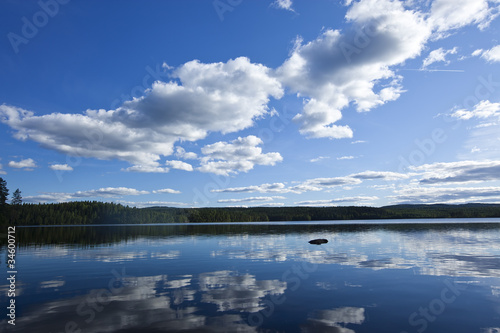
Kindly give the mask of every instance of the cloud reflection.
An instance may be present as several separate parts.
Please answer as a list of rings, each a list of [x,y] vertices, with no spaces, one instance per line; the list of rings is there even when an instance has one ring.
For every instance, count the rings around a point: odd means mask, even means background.
[[[203,302],[215,304],[218,311],[225,311],[234,310],[242,312],[257,312],[264,309],[262,302],[263,298],[267,295],[276,295],[283,294],[287,287],[287,283],[279,280],[256,280],[255,276],[248,274],[238,275],[234,272],[228,271],[219,271],[215,272],[200,274],[199,281],[201,291],[204,292],[202,299]]]
[[[272,235],[260,237],[258,242],[251,238],[232,239],[230,245],[226,244],[218,250],[212,252],[212,256],[233,259],[243,259],[259,261],[303,261],[315,264],[335,264],[375,270],[392,269],[412,269],[416,274],[440,276],[467,277],[500,277],[500,247],[498,247],[498,232],[461,229],[440,231],[432,230],[405,232],[382,232],[378,230],[350,234],[344,233],[309,234],[308,238],[328,238],[330,243],[319,248],[312,249],[306,241],[297,244],[297,239],[286,240],[281,236]]]
[[[201,303],[217,305],[217,312],[225,311],[256,312],[263,309],[262,302],[266,295],[283,294],[287,287],[287,283],[277,280],[257,280],[255,276],[248,274],[240,274],[234,271],[217,271],[199,274],[198,278],[188,274],[169,279],[167,275],[125,277],[122,281],[123,285],[115,292],[108,288],[89,290],[87,294],[40,304],[30,309],[17,319],[15,327],[8,327],[11,332],[62,332],[69,323],[87,333],[108,332],[175,332],[179,331],[196,332],[256,332],[256,328],[251,326],[238,314],[224,314],[216,316],[208,316],[201,307]],[[43,286],[63,285],[65,281],[44,281]],[[3,321],[0,328],[4,328],[7,324]]]
[[[342,307],[329,310],[318,310],[312,313],[309,317],[306,325],[301,328],[301,331],[305,333],[327,332],[344,333],[354,333],[356,332],[345,327],[345,325],[352,324],[360,325],[365,321],[364,308],[350,307]]]

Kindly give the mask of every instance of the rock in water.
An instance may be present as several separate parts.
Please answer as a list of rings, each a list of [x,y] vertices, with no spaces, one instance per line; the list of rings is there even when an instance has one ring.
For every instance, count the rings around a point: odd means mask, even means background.
[[[309,243],[312,244],[320,245],[323,244],[328,243],[328,240],[326,239],[313,239],[315,240],[310,240]]]

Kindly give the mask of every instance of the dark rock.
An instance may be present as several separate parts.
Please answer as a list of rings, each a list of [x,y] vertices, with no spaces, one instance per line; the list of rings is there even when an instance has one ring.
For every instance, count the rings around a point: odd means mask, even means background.
[[[328,243],[328,240],[326,239],[316,239],[309,241],[310,244],[314,244],[319,245],[323,244]]]

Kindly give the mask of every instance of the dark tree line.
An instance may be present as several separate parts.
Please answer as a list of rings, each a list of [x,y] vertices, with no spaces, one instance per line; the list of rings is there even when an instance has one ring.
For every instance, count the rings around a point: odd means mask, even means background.
[[[268,208],[264,207],[244,208],[177,208],[163,207],[139,208],[124,206],[120,204],[91,201],[85,201],[49,204],[22,204],[21,190],[17,189],[13,194],[10,204],[7,203],[9,192],[6,181],[0,177],[0,225],[77,225],[100,224],[139,224],[203,222],[257,222],[280,221],[354,220],[430,218],[473,218],[500,217],[500,205],[493,204],[435,205],[402,205],[388,206],[379,208],[354,206],[350,207],[276,207]]]
[[[263,207],[247,208],[171,208],[167,207],[139,208],[125,206],[118,204],[93,201],[74,202],[51,204],[33,204],[11,205],[4,212],[4,218],[2,224],[17,225],[78,225],[101,224],[138,224],[204,222],[255,222],[278,221],[309,221],[332,220],[360,220],[426,218],[469,218],[500,217],[500,205],[475,204],[459,205],[408,205],[388,206],[379,208],[354,206],[350,207],[281,207],[267,208]]]
[[[4,179],[0,177],[0,206],[5,207],[7,204],[8,197],[9,193],[9,191],[7,187],[7,183]],[[12,196],[11,204],[13,205],[17,205],[22,204],[22,200],[21,191],[18,189],[16,189]]]
[[[9,192],[7,185],[7,183],[4,179],[0,177],[0,225],[8,222],[11,210],[7,202],[8,198]],[[22,199],[21,192],[18,188],[12,195],[11,205],[17,206],[22,204]]]

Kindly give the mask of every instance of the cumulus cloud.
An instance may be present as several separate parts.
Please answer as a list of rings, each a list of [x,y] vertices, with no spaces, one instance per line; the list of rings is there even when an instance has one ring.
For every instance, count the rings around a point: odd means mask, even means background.
[[[424,44],[431,34],[431,29],[420,13],[405,9],[401,2],[385,0],[363,0],[352,4],[346,15],[347,22],[353,23],[351,29],[343,33],[338,30],[327,29],[323,34],[313,41],[303,44],[299,37],[291,56],[277,70],[277,74],[284,83],[301,96],[307,96],[303,110],[293,119],[300,124],[300,133],[315,138],[349,138],[353,136],[353,131],[348,125],[335,125],[342,117],[341,111],[354,102],[358,111],[368,111],[389,101],[397,99],[403,91],[400,82],[402,78],[390,70],[389,66],[397,65],[420,54]]]
[[[289,186],[283,183],[278,183],[257,185],[220,189],[215,189],[210,192],[216,193],[294,193],[298,194],[311,191],[320,191],[331,188],[343,186],[358,185],[367,180],[398,180],[410,178],[410,175],[400,173],[384,171],[363,171],[365,172],[356,173],[341,177],[317,178],[301,181]]]
[[[435,0],[432,2],[429,20],[436,32],[436,37],[444,37],[448,35],[450,30],[461,28],[468,25],[475,24],[481,29],[486,28],[489,24],[498,14],[498,5],[492,4],[491,8],[488,0]]]
[[[454,49],[445,50],[444,48],[441,48],[431,51],[427,57],[423,60],[422,69],[426,68],[430,65],[436,62],[445,62],[445,64],[449,64],[451,62],[446,60],[446,56],[450,54],[456,54],[457,52],[457,47],[452,48]]]
[[[67,164],[53,164],[48,167],[51,169],[57,171],[73,171],[73,168]]]
[[[434,0],[429,9],[424,6],[418,6],[411,2],[384,0],[361,0],[356,2],[347,0],[344,5],[349,6],[345,19],[352,25],[343,31],[327,29],[316,39],[306,43],[298,36],[292,54],[276,71],[278,76],[291,90],[304,98],[304,106],[302,111],[293,118],[300,126],[300,133],[312,138],[353,138],[353,130],[347,125],[339,125],[343,111],[351,106],[355,106],[358,112],[368,111],[387,102],[395,100],[404,92],[401,82],[402,77],[395,74],[391,67],[402,64],[408,60],[419,56],[425,45],[432,38],[443,38],[456,29],[474,24],[483,30],[498,14],[500,6],[486,0]],[[446,50],[441,48],[431,52],[423,62],[423,69],[437,61],[447,62],[446,56],[457,52],[456,48]],[[496,59],[492,54],[490,60]]]
[[[500,45],[497,45],[489,50],[483,51],[484,50],[479,50],[482,58],[489,62],[500,62]],[[476,52],[475,50],[476,55],[478,55]]]
[[[220,132],[224,134],[239,131],[253,125],[256,119],[266,116],[269,112],[267,105],[271,97],[281,98],[283,91],[280,82],[269,75],[270,69],[263,65],[251,63],[248,58],[242,57],[225,62],[204,64],[196,60],[188,62],[173,70],[170,76],[177,81],[164,82],[156,81],[144,96],[125,102],[115,110],[88,110],[81,114],[70,114],[54,113],[38,116],[32,112],[12,106],[0,105],[0,120],[16,130],[15,137],[21,140],[29,139],[38,142],[44,147],[70,155],[103,159],[117,159],[127,161],[135,166],[126,171],[165,172],[169,170],[160,167],[160,157],[172,155],[174,143],[180,140],[193,141],[204,139],[209,132]]]
[[[472,118],[484,119],[494,117],[500,117],[500,103],[493,103],[488,100],[483,100],[478,103],[474,106],[472,110],[461,109],[454,111],[451,115],[456,118],[459,118],[464,120],[468,120]]]
[[[186,152],[184,148],[177,146],[176,149],[175,156],[182,159],[197,159],[198,157],[196,153],[192,152]]]
[[[435,184],[479,182],[500,180],[500,161],[460,161],[458,162],[439,163],[420,165],[422,166],[412,166],[410,169],[417,172],[423,172],[420,181],[421,184]]]
[[[278,152],[266,153],[262,153],[262,148],[257,147],[263,143],[258,137],[251,135],[244,138],[240,137],[230,142],[218,142],[204,146],[201,150],[204,156],[201,159],[201,166],[197,169],[203,172],[207,172],[222,175],[236,174],[240,172],[247,172],[255,167],[255,165],[274,165],[278,162],[283,161],[281,156]]]
[[[4,165],[0,164],[0,174],[7,174],[3,169],[2,171],[3,166]]]
[[[8,166],[13,168],[17,168],[22,169],[20,168],[28,169],[37,167],[37,166],[34,160],[30,158],[26,159],[24,159],[20,161],[10,161],[8,164]]]
[[[148,191],[143,191],[131,188],[121,187],[114,188],[112,187],[108,187],[106,188],[101,188],[96,190],[78,191],[73,193],[57,192],[42,193],[42,194],[34,196],[27,196],[22,199],[27,202],[61,202],[78,199],[94,197],[107,198],[126,196],[134,196],[148,194]]]
[[[456,204],[474,202],[500,202],[500,187],[456,187],[452,188],[432,187],[414,187],[410,186],[396,191],[396,195],[388,197],[399,203],[410,203],[414,204],[423,203],[437,203]]]
[[[192,165],[182,161],[176,160],[169,160],[171,161],[166,161],[166,165],[170,166],[171,168],[176,169],[187,171],[193,171],[193,169]]]

